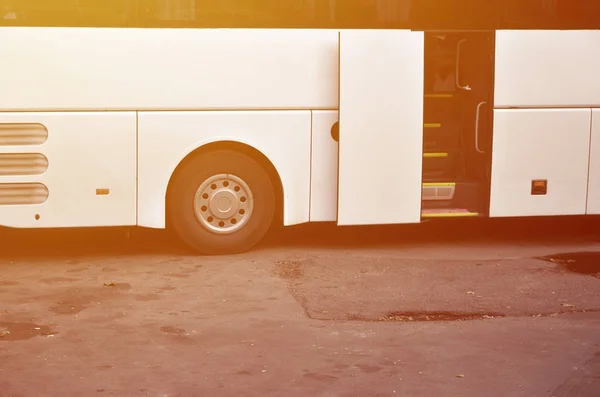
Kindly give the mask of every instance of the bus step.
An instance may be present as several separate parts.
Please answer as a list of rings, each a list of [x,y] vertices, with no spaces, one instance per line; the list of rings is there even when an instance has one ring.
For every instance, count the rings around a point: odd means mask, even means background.
[[[427,152],[423,153],[423,155],[424,158],[447,158],[449,155],[449,153],[445,152]]]
[[[447,93],[439,93],[435,94],[425,94],[424,97],[430,99],[449,99],[453,98],[453,94]]]
[[[479,213],[470,211],[466,209],[427,209],[422,211],[422,218],[439,218],[462,217],[475,217],[479,216]]]
[[[439,200],[453,200],[456,188],[456,184],[452,182],[443,183],[441,182],[436,182],[434,183],[423,183],[422,192],[422,200],[428,201]]]

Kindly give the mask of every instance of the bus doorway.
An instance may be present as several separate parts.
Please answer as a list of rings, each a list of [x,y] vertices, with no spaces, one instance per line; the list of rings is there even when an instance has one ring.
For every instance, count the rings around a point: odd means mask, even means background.
[[[469,217],[487,214],[489,199],[493,114],[495,32],[491,31],[438,31],[425,33],[424,60],[423,193],[423,217]]]

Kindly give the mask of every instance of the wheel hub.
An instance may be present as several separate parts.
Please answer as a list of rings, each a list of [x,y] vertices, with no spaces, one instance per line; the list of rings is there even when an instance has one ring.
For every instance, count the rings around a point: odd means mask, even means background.
[[[199,187],[195,195],[194,204],[194,212],[197,220],[208,230],[217,234],[227,234],[232,233],[242,228],[248,221],[252,213],[253,207],[253,200],[252,193],[248,185],[240,178],[234,175],[226,174],[219,174],[211,177],[204,181]]]
[[[238,203],[238,199],[234,193],[226,189],[220,189],[212,195],[209,200],[209,207],[212,214],[220,219],[229,219],[234,216],[237,212],[239,207]]]

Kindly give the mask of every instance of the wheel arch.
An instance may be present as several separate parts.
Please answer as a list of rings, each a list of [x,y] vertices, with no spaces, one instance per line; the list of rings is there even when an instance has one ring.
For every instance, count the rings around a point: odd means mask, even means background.
[[[246,143],[233,140],[222,140],[204,144],[189,152],[176,166],[169,179],[166,192],[166,200],[168,201],[170,197],[174,179],[183,167],[193,159],[197,157],[216,150],[229,150],[244,154],[250,157],[259,163],[259,164],[268,174],[274,190],[276,206],[275,211],[275,222],[283,222],[284,196],[284,191],[281,177],[273,163],[263,152],[252,146]]]

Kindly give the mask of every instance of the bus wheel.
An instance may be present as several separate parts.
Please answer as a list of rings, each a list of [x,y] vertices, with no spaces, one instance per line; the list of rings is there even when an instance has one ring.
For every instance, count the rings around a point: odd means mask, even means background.
[[[255,160],[244,154],[229,150],[216,150],[191,159],[174,177],[167,201],[168,220],[169,224],[186,244],[202,254],[214,255],[239,253],[249,250],[261,240],[267,232],[273,220],[275,205],[274,190],[268,174]]]

